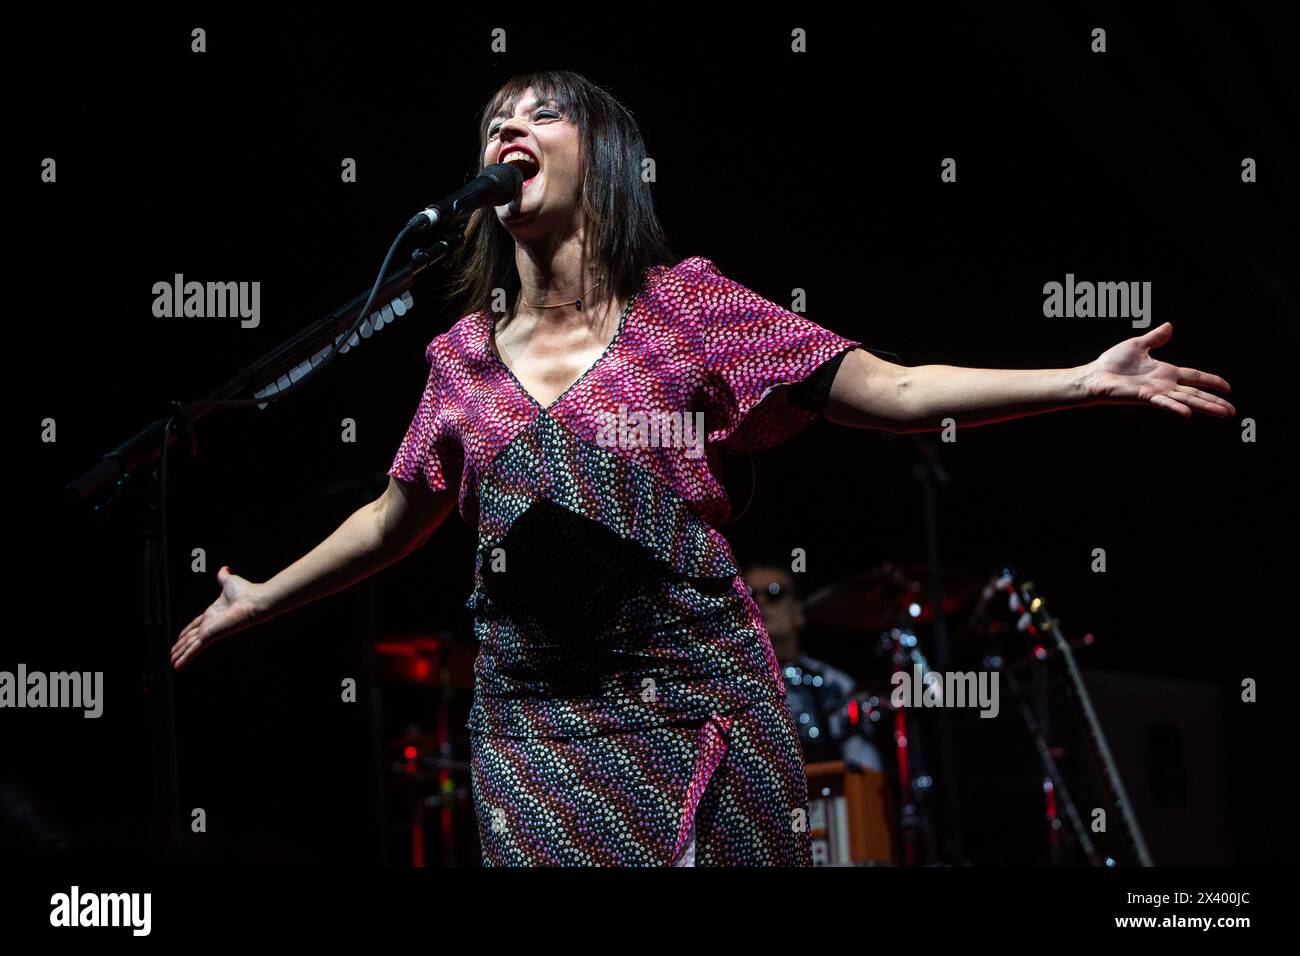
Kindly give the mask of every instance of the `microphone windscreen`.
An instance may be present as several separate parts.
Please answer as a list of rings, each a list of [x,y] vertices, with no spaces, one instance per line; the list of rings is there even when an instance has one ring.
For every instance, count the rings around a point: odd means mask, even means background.
[[[523,178],[522,173],[516,164],[500,163],[484,167],[481,175],[491,178],[499,187],[499,193],[493,197],[492,205],[504,205],[512,201],[517,195],[522,187]]]

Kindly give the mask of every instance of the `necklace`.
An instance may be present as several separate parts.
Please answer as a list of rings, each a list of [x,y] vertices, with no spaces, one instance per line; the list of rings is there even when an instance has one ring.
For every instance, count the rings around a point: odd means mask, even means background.
[[[536,305],[523,301],[521,295],[519,300],[522,305],[529,308],[556,308],[571,305],[575,305],[579,311],[582,307],[582,299],[597,287],[602,284],[603,279],[586,291],[582,296],[570,302],[547,305]]]

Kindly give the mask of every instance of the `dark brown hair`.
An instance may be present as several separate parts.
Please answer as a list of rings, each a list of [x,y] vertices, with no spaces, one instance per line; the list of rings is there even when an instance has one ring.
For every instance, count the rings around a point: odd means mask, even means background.
[[[603,297],[611,290],[620,298],[630,297],[639,287],[649,266],[676,263],[655,212],[649,183],[642,180],[641,167],[646,154],[643,137],[633,115],[614,96],[576,72],[543,70],[513,77],[498,90],[481,112],[474,176],[481,171],[489,127],[503,108],[513,115],[518,99],[530,86],[542,101],[553,99],[563,117],[577,126],[583,145],[584,166],[581,202],[586,223],[584,254],[595,266]],[[515,241],[490,207],[477,210],[467,219],[464,243],[451,270],[450,292],[462,305],[463,313],[490,309],[493,289],[504,288],[510,306],[519,292],[519,281],[514,262]]]

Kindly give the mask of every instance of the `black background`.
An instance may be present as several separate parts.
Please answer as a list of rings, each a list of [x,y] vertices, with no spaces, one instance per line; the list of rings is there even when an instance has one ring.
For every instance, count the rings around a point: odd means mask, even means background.
[[[1096,634],[1086,667],[1211,685],[1222,693],[1222,841],[1232,861],[1273,864],[1291,858],[1300,832],[1289,791],[1295,672],[1292,493],[1298,289],[1296,27],[1286,5],[1228,4],[1139,20],[1105,9],[1060,13],[918,12],[914,18],[799,11],[707,17],[691,5],[590,14],[538,8],[492,17],[421,11],[230,15],[212,8],[139,19],[47,16],[10,34],[28,66],[13,89],[14,292],[8,384],[16,414],[13,510],[20,518],[4,669],[105,671],[107,711],[97,722],[62,712],[6,712],[4,772],[68,839],[69,853],[125,860],[147,853],[150,756],[139,619],[139,550],[129,521],[102,522],[62,499],[62,485],[177,399],[193,399],[369,283],[395,230],[423,203],[456,187],[474,166],[475,115],[504,79],[533,68],[574,68],[609,89],[638,116],[657,167],[656,204],[677,256],[707,255],[724,273],[778,303],[804,287],[812,320],[914,363],[1020,368],[1076,366],[1135,331],[1123,320],[1043,318],[1042,284],[1065,278],[1152,282],[1153,325],[1174,321],[1174,341],[1156,356],[1226,376],[1239,420],[1183,419],[1151,407],[1088,408],[967,431],[943,451],[952,482],[942,493],[942,558],[985,574],[1010,561],[1032,576],[1071,632]],[[366,708],[338,706],[339,680],[358,674],[367,593],[384,634],[451,630],[468,641],[472,534],[454,514],[426,547],[360,589],[335,596],[212,649],[175,681],[183,806],[207,809],[211,831],[187,849],[198,858],[256,862],[374,862],[392,847],[376,821]],[[313,547],[364,500],[324,492],[334,481],[366,479],[376,495],[425,384],[424,345],[457,317],[431,281],[416,289],[417,309],[286,403],[206,417],[195,462],[177,466],[173,505],[174,632],[215,597],[218,566],[262,581]],[[808,550],[807,591],[861,567],[925,556],[910,439],[819,424],[787,446],[756,456],[757,486],[746,514],[724,529],[742,558],[761,549]],[[153,318],[151,286],[178,273],[199,280],[262,281],[262,324]],[[972,847],[1007,825],[993,806],[966,824]],[[1016,826],[1035,827],[1032,758],[1008,787],[1030,786]],[[852,668],[856,648],[812,636],[816,653]],[[728,471],[737,513],[750,494],[747,460]],[[1242,678],[1258,680],[1260,703],[1238,703]],[[789,52],[791,28],[808,30],[808,54]],[[1089,52],[1092,27],[1108,29],[1108,53]],[[38,181],[43,157],[58,160],[58,184]],[[957,158],[958,183],[940,183],[939,161]],[[56,445],[34,437],[45,417],[58,421]],[[490,29],[507,29],[509,53],[490,52]],[[206,549],[209,573],[189,572],[192,547]],[[207,29],[208,53],[190,53],[192,27]],[[340,182],[342,158],[357,159],[359,182]],[[1259,182],[1240,182],[1244,156],[1258,160]],[[342,418],[358,421],[359,441],[339,442]],[[1176,862],[1223,861],[1189,845]],[[1094,547],[1107,549],[1108,573],[1090,573]],[[977,769],[1006,762],[1002,753],[963,759]],[[1257,420],[1258,442],[1240,441],[1243,417]],[[1012,861],[1038,861],[1027,838]]]

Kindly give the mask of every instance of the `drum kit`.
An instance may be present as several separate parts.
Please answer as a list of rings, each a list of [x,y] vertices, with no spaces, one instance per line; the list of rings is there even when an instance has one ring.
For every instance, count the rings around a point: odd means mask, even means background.
[[[988,576],[948,566],[936,573],[930,564],[886,564],[849,575],[812,594],[803,604],[807,625],[848,651],[859,687],[837,704],[839,721],[804,712],[810,697],[791,692],[792,711],[800,727],[830,723],[882,746],[884,759],[876,769],[836,760],[808,764],[810,821],[815,863],[827,865],[941,865],[968,862],[952,833],[960,833],[956,767],[943,738],[956,709],[975,704],[951,690],[984,679],[983,687],[1008,689],[1037,755],[1043,792],[1044,831],[1050,862],[1113,866],[1121,862],[1149,865],[1151,860],[1073,653],[1093,643],[1092,634],[1069,642],[1033,585],[1005,566]],[[1105,850],[1073,798],[1066,778],[1077,775],[1084,785],[1101,778],[1089,809],[1100,804],[1118,820],[1118,836]],[[958,618],[958,656],[977,665],[971,672],[952,672],[944,661],[938,674],[926,652],[941,618]],[[1046,690],[1050,679],[1063,687],[1071,716],[1061,722]],[[806,685],[810,675],[800,672],[794,682]],[[916,689],[914,675],[927,685]]]
[[[786,668],[785,677],[792,712],[804,735],[809,791],[808,823],[817,865],[940,865],[964,863],[959,841],[954,845],[957,775],[942,736],[959,700],[945,698],[943,656],[934,654],[932,636],[944,617],[965,622],[955,628],[960,658],[1002,678],[1037,755],[1050,860],[1104,866],[1124,862],[1149,863],[1149,856],[1072,653],[1092,644],[1092,635],[1068,642],[1032,584],[1005,566],[988,576],[950,567],[933,574],[930,564],[886,564],[844,577],[806,598],[803,611],[809,628],[848,649],[855,686],[847,693],[820,697],[803,691],[832,684],[813,668]],[[385,720],[388,793],[400,796],[400,854],[417,867],[430,858],[444,865],[477,863],[476,824],[471,796],[465,719],[472,695],[474,646],[446,633],[391,636],[375,645],[376,673],[390,702],[403,699],[395,690],[408,689],[405,720]],[[1124,839],[1104,849],[1074,800],[1064,763],[1078,772],[1079,759],[1064,761],[1063,720],[1047,718],[1052,705],[1043,691],[1048,668],[1054,668],[1075,708],[1075,729],[1083,727],[1090,774],[1105,781],[1105,796]],[[869,742],[880,760],[854,760],[844,742],[854,736]],[[918,706],[918,691],[900,692],[913,674],[926,681],[927,706]],[[827,750],[829,728],[836,728],[836,748]],[[822,735],[821,748],[811,747],[809,733]]]

